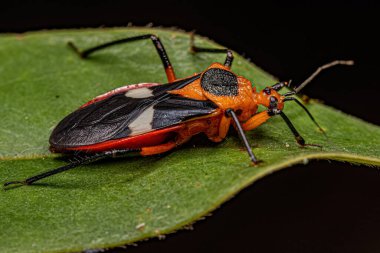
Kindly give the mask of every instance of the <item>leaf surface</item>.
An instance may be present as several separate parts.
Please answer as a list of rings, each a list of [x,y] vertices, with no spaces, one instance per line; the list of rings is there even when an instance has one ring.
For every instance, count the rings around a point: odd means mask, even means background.
[[[261,127],[247,133],[256,156],[265,162],[258,167],[250,166],[249,160],[236,134],[231,134],[224,142],[217,145],[202,141],[200,137],[188,144],[162,157],[132,158],[108,160],[89,165],[48,178],[32,186],[0,191],[0,252],[71,252],[122,245],[174,231],[195,221],[215,209],[242,189],[263,176],[296,163],[306,162],[310,159],[331,159],[380,166],[380,128],[321,104],[313,102],[306,105],[330,138],[325,138],[312,123],[302,109],[288,102],[285,111],[307,142],[321,144],[324,148],[298,148],[289,130],[280,117],[275,117]],[[113,47],[95,54],[90,59],[81,60],[66,47],[67,41],[73,41],[82,49],[115,39],[148,33],[158,33],[170,57],[178,77],[185,77],[204,70],[213,62],[224,62],[224,55],[200,54],[194,55],[189,53],[189,34],[170,30],[134,29],[106,29],[49,31],[0,36],[0,119],[0,178],[2,183],[16,179],[21,179],[66,163],[59,156],[50,154],[48,150],[48,138],[55,125],[66,115],[97,95],[124,85],[143,82],[166,82],[165,74],[151,41],[143,41]],[[237,54],[232,70],[236,73],[250,79],[258,89],[274,84],[276,80]],[[198,46],[221,47],[206,39],[197,37],[196,42]]]

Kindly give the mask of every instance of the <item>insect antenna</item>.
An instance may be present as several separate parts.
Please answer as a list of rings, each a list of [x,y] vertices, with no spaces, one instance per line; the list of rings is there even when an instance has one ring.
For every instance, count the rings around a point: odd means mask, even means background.
[[[326,137],[326,133],[324,131],[316,121],[315,119],[310,112],[300,101],[293,97],[287,97],[283,100],[284,102],[289,101],[293,101],[295,102],[307,113],[309,117],[319,129]]]
[[[282,95],[286,97],[291,96],[296,94],[296,91],[292,91],[288,92]]]
[[[350,60],[344,61],[346,60],[337,60],[323,65],[318,68],[315,72],[302,83],[293,90],[297,93],[302,89],[309,83],[322,71],[336,65],[347,65],[349,66],[354,65],[354,61]]]
[[[282,89],[284,87],[291,87],[292,80],[290,80],[286,82],[280,82],[273,85],[270,87],[276,91],[278,91]]]

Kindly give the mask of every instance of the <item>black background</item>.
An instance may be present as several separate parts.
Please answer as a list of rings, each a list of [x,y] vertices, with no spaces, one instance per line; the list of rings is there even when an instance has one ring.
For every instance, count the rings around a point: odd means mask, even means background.
[[[327,71],[302,91],[311,97],[321,99],[327,104],[375,124],[380,125],[378,88],[379,58],[379,4],[371,1],[317,1],[313,2],[299,1],[268,1],[257,3],[253,1],[233,1],[224,3],[213,1],[155,1],[81,1],[14,1],[0,4],[0,32],[21,32],[33,30],[64,28],[126,26],[129,22],[140,27],[152,22],[154,26],[176,27],[189,31],[194,30],[244,55],[265,70],[282,80],[292,79],[296,84],[302,81],[318,66],[334,59],[353,59],[356,63],[355,67],[338,67]],[[305,252],[380,252],[379,230],[380,224],[380,177],[377,169],[334,162],[313,162],[307,166],[299,166],[271,175],[245,190],[233,199],[214,212],[212,216],[195,224],[193,231],[184,231],[168,236],[164,242],[156,239],[140,243],[138,247],[127,247],[132,252]],[[115,249],[121,252],[125,249]]]

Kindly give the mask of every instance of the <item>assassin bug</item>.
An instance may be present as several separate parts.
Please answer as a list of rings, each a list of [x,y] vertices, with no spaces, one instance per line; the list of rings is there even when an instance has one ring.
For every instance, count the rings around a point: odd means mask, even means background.
[[[284,94],[277,93],[284,87],[290,87],[290,82],[279,82],[258,92],[247,79],[232,72],[233,52],[228,49],[217,49],[196,47],[191,36],[191,52],[196,53],[226,53],[226,58],[224,64],[214,63],[204,71],[186,78],[177,79],[163,45],[158,37],[151,34],[147,34],[113,41],[81,51],[71,42],[67,45],[83,59],[97,51],[114,45],[141,40],[150,39],[155,47],[162,62],[168,80],[168,84],[143,83],[121,87],[94,98],[66,117],[56,126],[50,137],[50,151],[57,153],[71,153],[75,157],[69,164],[26,179],[22,181],[5,182],[5,186],[15,184],[30,184],[44,178],[103,158],[123,156],[131,152],[136,151],[143,156],[160,154],[168,151],[184,143],[196,134],[203,133],[213,142],[220,142],[225,138],[232,123],[244,145],[253,164],[258,165],[259,161],[255,156],[245,135],[245,131],[251,130],[259,126],[275,115],[280,115],[286,123],[300,146],[320,146],[315,144],[307,144],[283,111],[284,103],[288,101],[293,101],[303,108],[314,123],[323,132],[321,128],[304,105],[291,95],[296,94],[322,70],[335,65],[352,65],[353,61],[335,61],[322,66],[305,81],[291,91]],[[258,105],[266,106],[266,110],[258,112]]]

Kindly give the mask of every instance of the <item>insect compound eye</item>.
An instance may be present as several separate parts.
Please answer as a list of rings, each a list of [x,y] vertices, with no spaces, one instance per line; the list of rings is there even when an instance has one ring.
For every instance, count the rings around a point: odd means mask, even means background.
[[[272,94],[271,93],[271,88],[267,87],[263,90],[265,94],[266,93],[268,95]]]
[[[276,98],[273,96],[271,96],[270,99],[270,103],[269,107],[270,109],[277,108],[278,102],[277,98]]]
[[[228,71],[222,69],[216,68],[211,68],[205,72],[202,76],[201,81],[201,85],[204,90],[214,95],[219,96],[238,96],[238,81],[236,76],[232,73]]]

